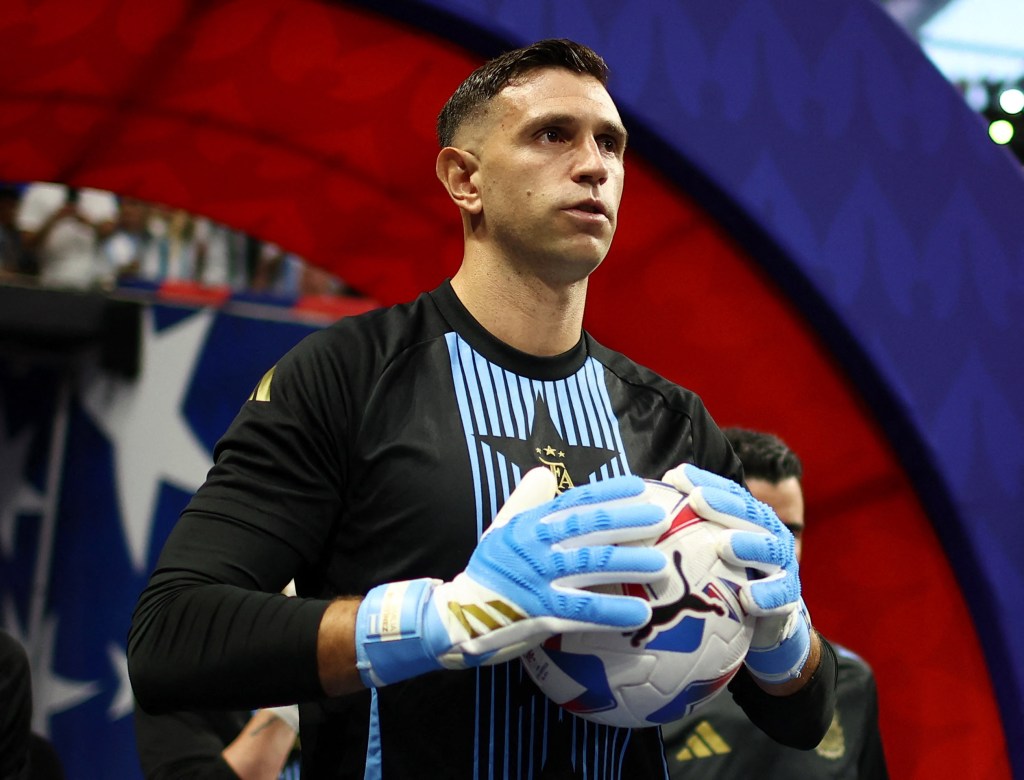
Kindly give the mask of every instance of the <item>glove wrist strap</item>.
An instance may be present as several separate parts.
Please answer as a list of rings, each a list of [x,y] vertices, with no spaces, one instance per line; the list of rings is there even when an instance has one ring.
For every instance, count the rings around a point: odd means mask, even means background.
[[[368,688],[379,687],[442,668],[438,656],[448,648],[433,648],[436,632],[428,630],[428,612],[431,608],[430,599],[439,580],[425,578],[414,580],[383,584],[372,589],[363,600],[357,612],[355,630],[357,667],[363,682]]]
[[[810,648],[810,616],[801,598],[799,608],[787,625],[788,629],[774,646],[766,647],[751,647],[744,662],[752,675],[767,683],[777,684],[798,678],[809,656]]]

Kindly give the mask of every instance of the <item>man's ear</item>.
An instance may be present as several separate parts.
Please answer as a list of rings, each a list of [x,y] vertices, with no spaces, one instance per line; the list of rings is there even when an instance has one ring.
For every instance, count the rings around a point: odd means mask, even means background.
[[[457,206],[465,212],[472,214],[478,214],[482,207],[479,191],[473,177],[479,166],[477,158],[470,152],[454,147],[445,147],[439,152],[436,162],[436,174]]]

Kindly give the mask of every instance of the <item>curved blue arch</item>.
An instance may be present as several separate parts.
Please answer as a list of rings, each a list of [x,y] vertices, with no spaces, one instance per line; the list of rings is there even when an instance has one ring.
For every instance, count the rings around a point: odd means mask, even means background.
[[[631,123],[631,143],[728,224],[814,325],[871,407],[910,476],[957,573],[992,671],[1012,765],[1024,777],[1024,614],[1015,608],[1024,594],[1024,526],[1018,506],[1024,491],[1024,304],[1024,173],[1009,153],[988,141],[982,122],[884,11],[868,0],[791,4],[753,0],[725,5],[656,0],[549,3],[544,0],[421,0],[417,3],[386,3],[383,11],[484,55],[545,37],[570,37],[596,47],[612,66],[615,99]]]

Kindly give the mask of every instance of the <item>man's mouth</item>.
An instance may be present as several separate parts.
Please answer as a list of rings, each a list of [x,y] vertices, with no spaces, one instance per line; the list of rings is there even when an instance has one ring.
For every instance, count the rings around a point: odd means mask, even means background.
[[[587,200],[575,204],[567,208],[568,211],[576,211],[606,217],[607,219],[608,215],[604,206],[600,201],[592,200]]]

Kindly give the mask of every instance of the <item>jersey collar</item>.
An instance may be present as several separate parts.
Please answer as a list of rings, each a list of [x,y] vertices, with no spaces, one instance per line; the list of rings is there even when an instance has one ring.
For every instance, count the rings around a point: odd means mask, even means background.
[[[477,352],[489,361],[505,369],[528,378],[540,380],[554,380],[563,379],[574,374],[581,368],[587,357],[587,340],[584,334],[573,348],[559,355],[548,357],[538,357],[521,351],[501,341],[488,332],[470,313],[460,301],[451,286],[449,278],[436,289],[429,294],[450,327]]]

